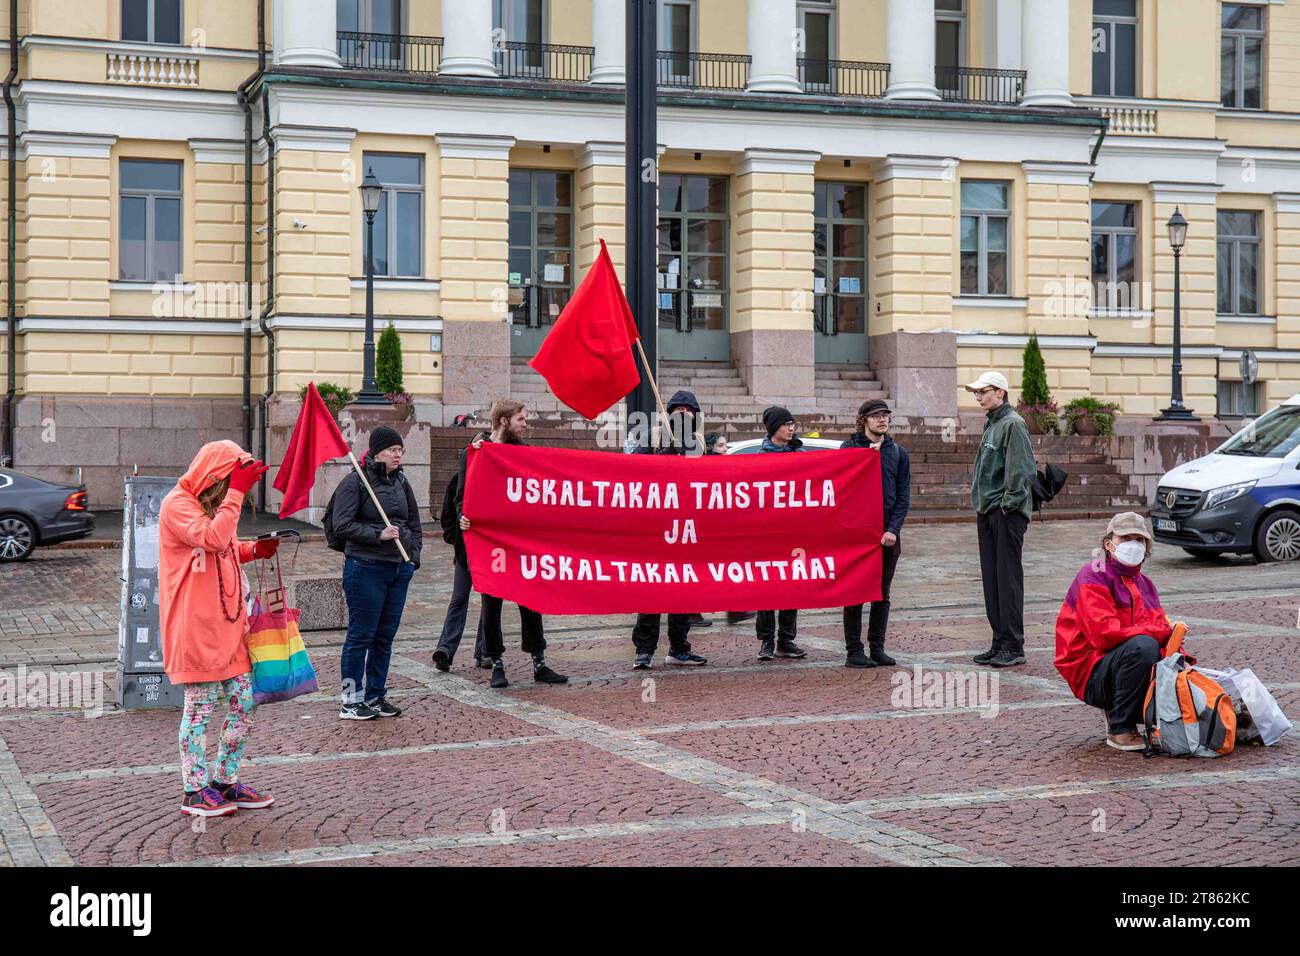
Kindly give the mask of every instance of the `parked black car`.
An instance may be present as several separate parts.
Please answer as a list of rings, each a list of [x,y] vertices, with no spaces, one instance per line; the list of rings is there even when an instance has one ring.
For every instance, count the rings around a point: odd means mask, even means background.
[[[35,547],[85,537],[94,530],[94,516],[86,510],[87,498],[85,486],[66,485],[48,481],[6,469],[0,469],[0,563],[22,561],[30,556]]]

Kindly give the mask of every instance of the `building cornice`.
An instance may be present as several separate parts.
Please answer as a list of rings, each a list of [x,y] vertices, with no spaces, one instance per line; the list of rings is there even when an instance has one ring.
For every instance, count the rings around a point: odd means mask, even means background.
[[[810,174],[814,171],[815,164],[821,159],[821,154],[813,151],[752,148],[745,150],[738,168],[738,175],[746,175],[755,173]]]
[[[208,139],[192,138],[187,142],[197,163],[243,164],[245,157],[245,146],[243,140]],[[265,142],[255,142],[253,149],[253,162],[259,164],[264,163],[267,155],[267,148]]]
[[[268,329],[277,330],[292,329],[303,330],[321,330],[364,331],[366,318],[361,315],[346,315],[277,314],[267,320]],[[387,316],[376,314],[375,320],[385,325],[391,322],[399,332],[442,332],[444,320],[440,317],[419,317]]]
[[[1218,183],[1170,182],[1154,181],[1150,184],[1154,201],[1158,203],[1190,204],[1203,204],[1214,205],[1217,201],[1217,194],[1225,188]]]
[[[133,41],[122,41],[38,35],[23,36],[20,42],[20,52],[41,48],[58,49],[70,49],[98,53],[119,53],[166,57],[181,57],[218,60],[257,60],[257,51],[228,48],[202,47],[176,44],[162,44]]]
[[[1053,162],[1043,162],[1026,160],[1022,164],[1028,183],[1089,186],[1096,167],[1087,163]]]
[[[955,157],[891,154],[870,162],[873,182],[884,182],[894,178],[950,181],[954,179],[958,161]]]
[[[118,137],[114,135],[82,134],[28,130],[19,135],[17,159],[21,161],[32,156],[95,158],[109,158],[112,148]]]
[[[304,126],[285,124],[272,127],[272,135],[277,153],[285,149],[327,152],[349,152],[358,133],[355,128]]]
[[[1030,336],[1023,334],[978,333],[957,333],[956,338],[958,346],[993,348],[1024,348],[1028,343]],[[1041,347],[1064,349],[1092,349],[1097,346],[1096,336],[1040,335],[1038,341]]]
[[[497,136],[477,134],[461,134],[439,133],[434,136],[442,157],[493,160],[508,160],[510,150],[517,141],[514,136]]]

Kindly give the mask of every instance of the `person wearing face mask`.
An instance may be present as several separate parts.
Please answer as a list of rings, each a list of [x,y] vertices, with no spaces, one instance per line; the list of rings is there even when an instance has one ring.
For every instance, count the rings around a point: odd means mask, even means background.
[[[1055,667],[1077,698],[1106,712],[1108,725],[1107,746],[1124,751],[1141,751],[1145,745],[1137,730],[1153,664],[1159,660],[1174,627],[1161,607],[1156,587],[1140,569],[1152,550],[1153,540],[1142,515],[1128,511],[1115,516],[1108,525],[1098,555],[1077,573],[1057,617]]]
[[[698,432],[700,407],[694,394],[687,390],[677,390],[667,403],[668,421],[665,429],[655,429],[650,447],[642,449],[641,453],[694,457],[707,453],[705,441]],[[698,613],[666,614],[670,649],[665,663],[680,666],[701,666],[707,664],[707,659],[693,652],[688,636],[690,627],[710,626],[711,622]],[[659,641],[661,614],[638,613],[633,633],[635,653],[633,669],[651,669]]]

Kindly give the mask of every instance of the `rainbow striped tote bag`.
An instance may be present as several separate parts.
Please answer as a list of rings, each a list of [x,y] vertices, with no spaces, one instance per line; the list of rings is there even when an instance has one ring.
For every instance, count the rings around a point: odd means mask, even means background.
[[[288,700],[319,690],[317,678],[298,627],[300,610],[285,605],[282,579],[279,587],[257,596],[251,616],[247,644],[252,666],[254,700],[257,705]],[[263,608],[262,597],[267,597],[267,605]]]

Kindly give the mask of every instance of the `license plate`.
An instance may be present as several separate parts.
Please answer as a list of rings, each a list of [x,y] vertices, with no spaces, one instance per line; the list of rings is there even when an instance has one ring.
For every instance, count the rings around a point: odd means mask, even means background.
[[[1156,519],[1155,524],[1156,530],[1175,532],[1179,531],[1179,524],[1177,521],[1168,519]]]

